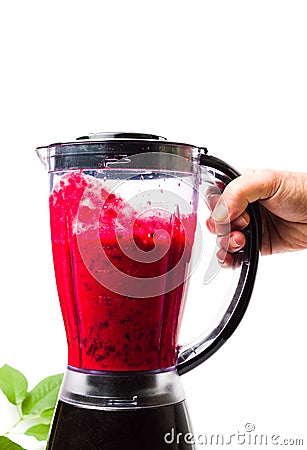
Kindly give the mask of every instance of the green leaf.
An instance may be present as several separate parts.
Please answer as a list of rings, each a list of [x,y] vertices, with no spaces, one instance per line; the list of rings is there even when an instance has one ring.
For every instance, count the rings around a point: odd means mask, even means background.
[[[49,431],[49,425],[43,424],[39,424],[31,427],[25,432],[26,435],[35,437],[37,440],[42,441],[47,440]]]
[[[40,416],[45,419],[50,419],[50,422],[53,417],[54,413],[54,408],[52,408],[41,412]]]
[[[15,405],[23,401],[27,394],[28,384],[27,380],[23,374],[9,365],[5,365],[0,368],[0,388],[6,396],[11,403]]]
[[[12,441],[8,438],[3,436],[0,436],[0,449],[3,450],[25,450],[24,448]]]
[[[58,374],[46,378],[36,385],[28,394],[24,400],[22,404],[22,411],[24,415],[31,414],[40,414],[44,411],[48,409],[54,408],[56,403],[60,386],[63,378],[63,374]]]

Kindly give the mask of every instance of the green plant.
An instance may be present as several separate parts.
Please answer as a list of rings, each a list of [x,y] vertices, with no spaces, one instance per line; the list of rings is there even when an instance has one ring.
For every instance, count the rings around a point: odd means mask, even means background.
[[[60,374],[47,377],[37,384],[32,390],[28,392],[28,382],[26,378],[22,373],[10,366],[4,365],[0,370],[0,388],[11,404],[15,405],[18,415],[18,419],[4,435],[0,436],[0,450],[26,450],[11,439],[12,435],[21,433],[26,435],[35,437],[38,441],[43,441],[47,440],[48,434],[56,403],[60,386],[64,375]],[[22,423],[28,425],[25,431],[20,431]]]

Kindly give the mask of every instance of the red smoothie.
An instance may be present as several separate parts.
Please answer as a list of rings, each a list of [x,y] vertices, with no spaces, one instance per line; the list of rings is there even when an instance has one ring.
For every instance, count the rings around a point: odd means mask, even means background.
[[[176,365],[178,327],[183,304],[185,280],[193,242],[195,223],[195,216],[179,218],[164,210],[150,209],[141,214],[125,203],[122,198],[106,191],[103,182],[80,171],[65,174],[54,188],[50,196],[50,208],[52,243],[56,280],[68,343],[68,362],[70,366],[87,370],[110,371],[155,370]],[[133,288],[130,293],[125,292],[125,276],[135,277],[139,292],[144,291],[144,298],[134,295]],[[103,285],[110,275],[110,267],[118,271],[118,284],[115,291]],[[148,296],[149,279],[159,277],[155,282],[159,292],[152,296]],[[158,259],[140,260],[139,255],[152,255],[153,250],[158,252]],[[172,289],[165,293],[165,276],[172,277]]]

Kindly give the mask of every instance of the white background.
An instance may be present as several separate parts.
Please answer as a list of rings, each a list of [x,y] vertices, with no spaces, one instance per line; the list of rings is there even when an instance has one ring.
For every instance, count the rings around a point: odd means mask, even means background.
[[[1,258],[0,365],[8,363],[26,374],[32,388],[42,377],[64,371],[66,362],[66,345],[53,274],[49,232],[47,175],[34,152],[35,147],[76,137],[90,132],[123,130],[156,133],[171,139],[208,147],[210,153],[225,160],[238,169],[263,167],[307,171],[307,26],[307,7],[305,1],[236,0],[200,1],[39,1],[30,0],[5,3],[0,10],[1,58],[0,106],[1,110]],[[229,342],[206,363],[183,377],[195,434],[236,433],[248,422],[254,423],[259,433],[280,434],[285,438],[304,437],[306,442],[306,328],[306,252],[262,258],[251,304],[241,325]],[[0,422],[8,417],[5,400],[0,398]]]

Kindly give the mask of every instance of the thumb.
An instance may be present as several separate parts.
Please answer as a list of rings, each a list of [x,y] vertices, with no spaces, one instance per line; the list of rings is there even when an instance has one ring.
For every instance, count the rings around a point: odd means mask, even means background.
[[[224,223],[229,221],[231,222],[242,214],[250,203],[260,200],[264,200],[270,198],[277,192],[281,182],[281,173],[277,171],[265,169],[260,170],[247,170],[240,176],[232,181],[227,185],[212,214],[213,219],[217,222]]]

